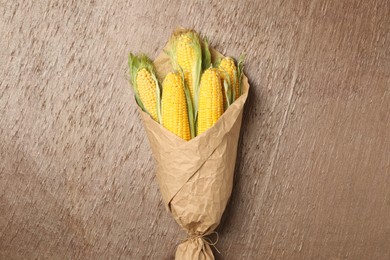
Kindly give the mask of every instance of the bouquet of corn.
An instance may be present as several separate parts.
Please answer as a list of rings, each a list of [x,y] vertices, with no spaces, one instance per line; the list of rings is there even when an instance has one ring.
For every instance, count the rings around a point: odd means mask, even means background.
[[[130,75],[136,101],[140,108],[140,112],[157,166],[157,177],[163,200],[167,209],[187,234],[187,239],[178,246],[176,252],[176,259],[215,259],[209,245],[214,245],[206,236],[212,234],[219,223],[231,193],[238,141],[241,124],[243,107],[246,100],[249,88],[248,80],[243,73],[243,58],[236,62],[232,57],[225,57],[208,46],[207,40],[202,38],[194,30],[179,29],[174,32],[164,50],[153,63],[146,55],[129,55]]]

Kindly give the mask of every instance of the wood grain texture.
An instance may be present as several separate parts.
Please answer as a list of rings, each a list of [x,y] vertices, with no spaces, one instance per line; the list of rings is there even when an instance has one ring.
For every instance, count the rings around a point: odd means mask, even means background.
[[[252,86],[244,117],[233,194],[219,229],[220,240],[217,246],[223,255],[216,254],[217,259],[390,259],[390,2],[386,0],[242,1],[192,1],[111,1],[0,1],[0,259],[172,259],[176,244],[185,236],[163,207],[154,174],[154,161],[127,80],[127,55],[129,51],[143,52],[155,58],[176,26],[192,27],[208,36],[212,45],[223,53],[238,57],[241,52],[246,53],[246,71]]]

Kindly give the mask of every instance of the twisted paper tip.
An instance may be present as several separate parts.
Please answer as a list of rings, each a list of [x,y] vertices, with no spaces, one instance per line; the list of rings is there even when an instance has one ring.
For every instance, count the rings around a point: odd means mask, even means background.
[[[215,251],[216,250],[220,255],[221,253],[216,246],[219,240],[219,236],[218,232],[214,231],[213,232],[206,234],[191,234],[186,237],[188,238],[183,239],[182,242],[185,242],[189,240],[198,239],[198,238],[202,240],[203,240],[204,243],[209,245],[210,246],[214,247]],[[211,239],[205,236],[210,235],[212,234],[216,234],[216,239],[217,240],[213,241]]]

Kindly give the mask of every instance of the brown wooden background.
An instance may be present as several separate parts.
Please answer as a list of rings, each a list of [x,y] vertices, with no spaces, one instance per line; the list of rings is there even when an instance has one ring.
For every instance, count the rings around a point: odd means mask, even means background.
[[[193,27],[209,37],[211,44],[221,52],[238,57],[241,52],[247,53],[246,71],[252,86],[244,117],[233,194],[220,226],[219,259],[390,259],[390,2],[386,0],[368,1],[363,0],[225,1],[206,2],[168,1],[0,1],[0,259],[172,259],[177,242],[185,236],[163,207],[154,175],[154,162],[127,80],[127,53],[142,51],[155,58],[176,26]]]

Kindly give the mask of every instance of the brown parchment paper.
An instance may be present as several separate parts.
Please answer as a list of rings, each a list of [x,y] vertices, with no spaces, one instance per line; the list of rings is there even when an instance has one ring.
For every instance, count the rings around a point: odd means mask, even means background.
[[[213,127],[188,142],[178,137],[153,120],[148,114],[139,109],[155,160],[157,164],[157,179],[164,203],[167,209],[172,215],[176,221],[187,233],[188,238],[177,247],[175,259],[182,260],[205,260],[214,259],[209,240],[203,237],[211,233],[219,224],[232,190],[237,148],[242,118],[243,107],[248,95],[249,86],[247,78],[243,75],[243,93],[225,112]],[[163,51],[154,62],[158,77],[162,79],[172,68],[169,58]],[[214,59],[221,54],[211,48],[210,50]]]

